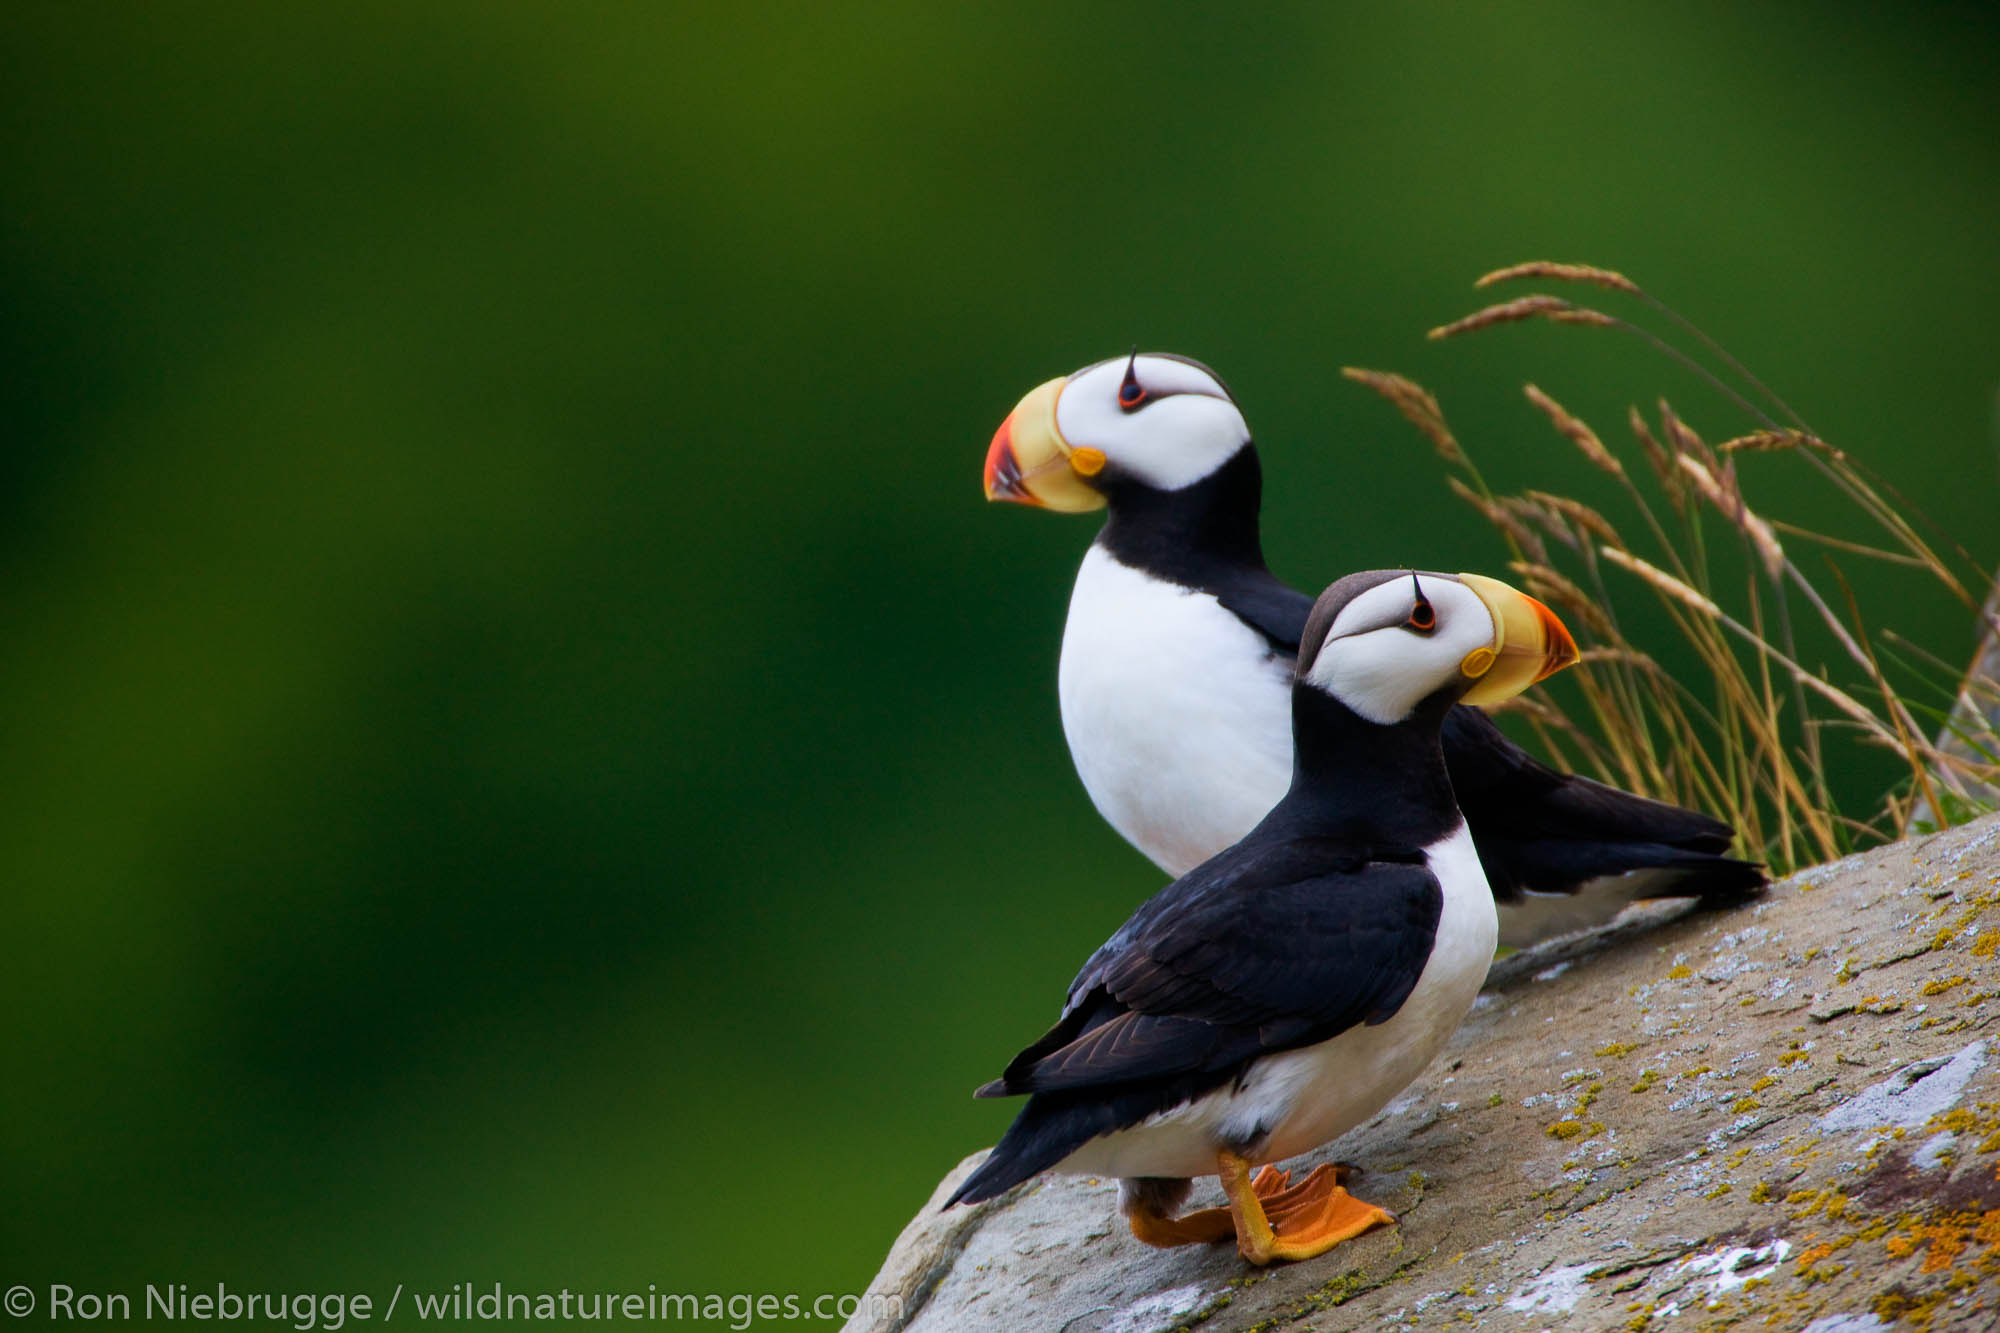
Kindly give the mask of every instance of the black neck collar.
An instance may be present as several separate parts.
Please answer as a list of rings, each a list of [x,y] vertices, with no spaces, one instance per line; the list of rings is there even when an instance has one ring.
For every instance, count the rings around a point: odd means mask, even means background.
[[[1411,716],[1390,726],[1371,722],[1315,687],[1296,683],[1293,688],[1294,775],[1291,790],[1267,818],[1276,831],[1295,836],[1329,838],[1372,848],[1402,848],[1413,852],[1438,842],[1461,820],[1442,754],[1440,727],[1452,701],[1442,693],[1421,703]]]
[[[1190,588],[1206,586],[1218,568],[1265,569],[1259,534],[1261,469],[1254,447],[1247,443],[1215,472],[1188,487],[1166,492],[1122,477],[1110,476],[1101,485],[1110,513],[1097,541],[1121,563]]]

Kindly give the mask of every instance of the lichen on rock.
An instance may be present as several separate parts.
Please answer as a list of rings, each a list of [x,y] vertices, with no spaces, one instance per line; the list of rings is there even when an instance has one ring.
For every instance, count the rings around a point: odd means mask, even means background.
[[[1743,909],[1711,914],[1647,905],[1607,929],[1550,942],[1496,963],[1480,1002],[1435,1064],[1375,1119],[1298,1164],[1337,1159],[1359,1164],[1356,1192],[1397,1212],[1401,1222],[1304,1263],[1251,1270],[1227,1246],[1153,1251],[1130,1237],[1118,1215],[1113,1181],[1046,1176],[979,1208],[936,1213],[963,1163],[900,1239],[871,1291],[900,1293],[902,1313],[854,1332],[1063,1329],[1070,1333],[1145,1333],[1377,1327],[1600,1330],[1803,1329],[1835,1333],[1895,1327],[1986,1330],[2000,1324],[2000,1066],[1992,1036],[2000,984],[2000,815],[1800,873]],[[1198,1184],[1195,1204],[1219,1201],[1212,1181]]]

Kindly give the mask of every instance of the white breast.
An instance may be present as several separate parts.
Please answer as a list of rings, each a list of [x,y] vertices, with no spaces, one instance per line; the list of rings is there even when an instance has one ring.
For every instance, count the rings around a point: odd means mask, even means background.
[[[1311,1150],[1368,1119],[1421,1073],[1449,1038],[1475,1000],[1492,962],[1498,931],[1496,907],[1468,830],[1462,822],[1451,836],[1426,850],[1427,863],[1443,889],[1442,911],[1431,954],[1414,990],[1396,1014],[1382,1024],[1353,1028],[1330,1041],[1259,1063],[1274,1066],[1269,1077],[1275,1088],[1295,1084],[1294,1110],[1274,1134],[1266,1154],[1275,1160]]]
[[[1165,583],[1122,564],[1097,545],[1083,559],[1071,600],[1059,667],[1059,695],[1064,731],[1077,770],[1090,797],[1107,822],[1168,873],[1178,876],[1242,838],[1284,794],[1291,777],[1290,663],[1273,654],[1267,641],[1209,595]]]
[[[1279,1161],[1317,1148],[1367,1120],[1407,1086],[1438,1053],[1472,1004],[1487,973],[1498,935],[1494,901],[1463,822],[1454,833],[1426,851],[1427,862],[1443,888],[1442,912],[1432,951],[1414,990],[1396,1014],[1382,1024],[1354,1027],[1321,1044],[1257,1060],[1242,1080],[1128,1129],[1089,1141],[1058,1166],[1061,1171],[1101,1175],[1187,1177],[1214,1174],[1218,1148],[1245,1140],[1258,1126],[1271,1129],[1257,1160]]]

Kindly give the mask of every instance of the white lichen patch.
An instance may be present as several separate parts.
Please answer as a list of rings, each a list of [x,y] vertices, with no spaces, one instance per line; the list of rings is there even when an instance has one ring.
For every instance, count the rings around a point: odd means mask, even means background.
[[[1566,1313],[1573,1309],[1587,1289],[1586,1277],[1595,1265],[1583,1264],[1552,1268],[1531,1279],[1504,1302],[1508,1310],[1522,1313],[1542,1311],[1554,1313]]]
[[[1954,867],[1958,866],[1967,855],[1983,849],[1992,844],[1996,836],[2000,836],[2000,828],[1988,827],[1950,852],[1950,861]]]
[[[1740,930],[1726,933],[1721,937],[1715,948],[1714,952],[1760,947],[1769,941],[1771,933],[1767,927],[1752,925]]]
[[[1872,1312],[1857,1314],[1845,1313],[1826,1316],[1815,1320],[1802,1329],[1800,1333],[1871,1333],[1891,1327]]]
[[[1956,1134],[1949,1132],[1941,1132],[1926,1140],[1911,1156],[1911,1163],[1920,1170],[1930,1171],[1948,1165],[1955,1154]]]
[[[1164,1325],[1169,1325],[1200,1308],[1209,1298],[1201,1284],[1190,1284],[1149,1295],[1115,1311],[1101,1327],[1100,1333],[1150,1333]]]
[[[1712,1303],[1732,1294],[1751,1281],[1768,1281],[1775,1275],[1792,1249],[1791,1243],[1781,1238],[1776,1238],[1758,1247],[1728,1246],[1681,1259],[1668,1271],[1666,1289],[1683,1284]]]
[[[1869,1087],[1821,1117],[1817,1126],[1824,1131],[1916,1128],[1954,1107],[1972,1078],[1985,1063],[1986,1041],[1980,1040],[1967,1045],[1941,1063],[1927,1061],[1908,1066],[1891,1077]]]

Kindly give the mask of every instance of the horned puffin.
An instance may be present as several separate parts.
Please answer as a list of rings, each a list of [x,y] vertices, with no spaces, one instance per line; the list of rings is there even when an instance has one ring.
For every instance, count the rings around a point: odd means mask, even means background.
[[[1447,773],[1440,732],[1454,704],[1503,700],[1576,660],[1572,636],[1543,604],[1492,578],[1392,570],[1347,575],[1323,592],[1302,628],[1291,700],[1294,759],[1288,791],[1239,843],[1208,859],[1143,904],[1088,961],[1072,983],[1060,1020],[976,1095],[1030,1097],[1002,1140],[946,1205],[985,1200],[1047,1169],[1120,1177],[1120,1206],[1137,1238],[1159,1247],[1230,1239],[1252,1264],[1310,1257],[1394,1217],[1347,1194],[1339,1168],[1323,1165],[1296,1186],[1270,1164],[1314,1149],[1372,1116],[1429,1063],[1473,1003],[1492,959],[1498,930],[1495,904]],[[1218,1174],[1229,1205],[1176,1216],[1196,1176]]]
[[[983,469],[986,496],[1062,512],[1108,511],[1078,570],[1062,643],[1057,683],[1062,723],[1076,770],[1097,809],[1111,826],[1170,875],[1181,875],[1245,835],[1283,795],[1291,778],[1290,678],[1312,601],[1268,572],[1259,537],[1261,465],[1243,416],[1220,378],[1188,357],[1134,352],[1041,384],[1022,399],[993,437]],[[1636,898],[1685,896],[1726,903],[1756,892],[1767,882],[1760,866],[1726,856],[1734,830],[1715,818],[1550,769],[1514,745],[1477,708],[1459,707],[1444,722],[1443,745],[1450,776],[1501,913],[1501,943],[1516,947],[1607,920]]]

